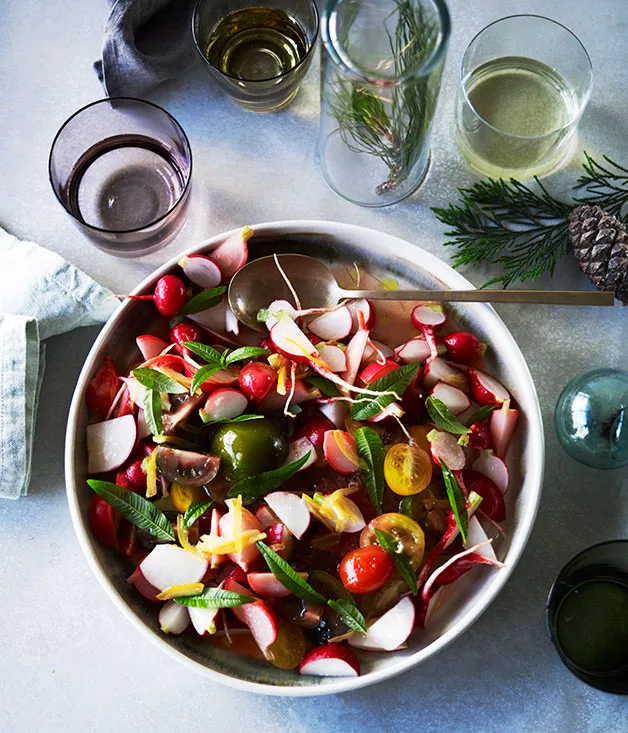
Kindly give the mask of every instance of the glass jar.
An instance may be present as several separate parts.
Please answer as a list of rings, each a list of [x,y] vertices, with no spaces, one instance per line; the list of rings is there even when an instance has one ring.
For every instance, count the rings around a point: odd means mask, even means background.
[[[422,183],[430,163],[429,141],[450,31],[450,19],[444,0],[329,0],[323,12],[321,28],[324,46],[321,63],[321,113],[319,139],[320,163],[325,180],[336,193],[356,204],[373,207],[384,206],[400,201],[414,192]]]

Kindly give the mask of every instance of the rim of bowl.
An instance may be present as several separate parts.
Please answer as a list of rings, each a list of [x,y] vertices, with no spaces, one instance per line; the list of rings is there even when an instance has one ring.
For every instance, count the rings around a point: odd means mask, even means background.
[[[69,412],[65,441],[65,470],[66,490],[72,523],[82,550],[91,569],[109,597],[122,613],[144,636],[174,659],[211,680],[244,691],[277,696],[296,697],[319,696],[360,689],[389,679],[417,665],[435,654],[452,642],[471,626],[491,604],[508,580],[523,552],[534,524],[541,496],[544,466],[544,435],[539,401],[528,366],[514,338],[492,306],[484,303],[472,304],[480,306],[477,310],[489,313],[500,342],[506,344],[515,355],[518,385],[526,381],[531,394],[531,409],[527,415],[530,437],[535,443],[535,449],[530,451],[533,460],[526,466],[526,480],[532,480],[538,488],[533,500],[522,508],[518,534],[514,535],[508,553],[508,563],[494,578],[486,592],[474,603],[466,614],[439,637],[425,647],[381,670],[350,678],[335,678],[333,682],[303,686],[284,686],[253,682],[225,674],[192,659],[169,644],[145,624],[120,595],[92,550],[90,537],[82,519],[75,488],[77,481],[74,469],[74,450],[79,412],[84,408],[83,397],[95,355],[117,325],[126,318],[126,312],[133,301],[125,301],[105,325],[92,346],[77,381]],[[256,234],[286,236],[305,232],[336,236],[350,233],[362,235],[366,241],[376,233],[378,245],[391,254],[413,261],[420,251],[422,269],[452,287],[474,288],[473,284],[434,255],[398,237],[357,225],[319,220],[287,220],[250,225]],[[140,294],[160,277],[172,269],[181,258],[217,245],[229,236],[240,231],[239,227],[211,237],[177,254],[141,282],[130,294]],[[374,246],[362,245],[368,253]]]

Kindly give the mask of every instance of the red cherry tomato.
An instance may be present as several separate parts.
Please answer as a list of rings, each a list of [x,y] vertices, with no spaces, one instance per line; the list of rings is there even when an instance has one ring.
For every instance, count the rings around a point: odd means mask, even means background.
[[[506,520],[506,511],[502,493],[495,483],[491,479],[479,472],[471,470],[472,471],[464,471],[463,476],[464,483],[469,494],[472,490],[482,497],[480,508],[489,518],[497,522]]]
[[[117,546],[117,526],[119,521],[119,517],[108,503],[98,495],[94,494],[92,498],[90,509],[90,521],[93,533],[96,539],[103,544],[114,547]]]
[[[372,592],[383,586],[390,578],[394,571],[394,566],[392,561],[385,551],[378,545],[357,548],[345,555],[339,566],[339,576],[346,589],[355,594],[363,594]]]
[[[244,366],[241,370],[238,377],[238,381],[240,389],[248,398],[256,402],[260,401],[267,395],[277,382],[277,373],[266,363],[253,361]]]
[[[323,416],[313,416],[304,423],[301,428],[296,431],[293,440],[305,437],[316,447],[322,448],[324,439],[325,432],[336,429],[332,422]]]

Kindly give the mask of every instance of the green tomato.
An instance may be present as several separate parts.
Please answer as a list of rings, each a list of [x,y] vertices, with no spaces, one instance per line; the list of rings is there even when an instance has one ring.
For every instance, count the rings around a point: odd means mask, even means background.
[[[278,468],[286,460],[288,453],[288,440],[275,421],[267,418],[245,422],[235,423],[227,423],[220,427],[212,438],[211,452],[221,458],[220,469],[230,480],[235,481]]]

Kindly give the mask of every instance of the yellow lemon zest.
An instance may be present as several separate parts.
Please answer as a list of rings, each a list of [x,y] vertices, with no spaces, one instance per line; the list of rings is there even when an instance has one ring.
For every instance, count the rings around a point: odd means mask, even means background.
[[[353,502],[347,499],[347,494],[353,493],[351,489],[346,488],[337,490],[327,496],[316,492],[312,498],[303,493],[302,497],[311,513],[329,529],[334,532],[341,533],[350,525],[362,518],[356,513],[357,508]]]
[[[157,494],[157,457],[158,447],[156,447],[146,461],[145,468],[147,479],[147,484],[146,497],[151,498]]]
[[[170,492],[171,498],[175,508],[178,512],[184,514],[193,502],[206,500],[207,496],[201,488],[197,487],[185,486],[176,482],[171,484]]]
[[[197,595],[203,592],[204,586],[202,583],[190,583],[171,586],[159,593],[156,597],[159,600],[168,600],[185,596]]]
[[[244,226],[242,230],[242,237],[243,241],[247,242],[254,234],[254,230],[247,226]]]
[[[237,553],[241,553],[243,549],[242,533],[243,535],[242,526],[243,513],[242,508],[242,499],[240,495],[236,498],[226,502],[230,512],[233,514],[233,537],[235,544]]]
[[[242,532],[238,542],[234,539],[226,539],[210,535],[204,535],[195,548],[204,553],[216,555],[227,555],[241,552],[247,547],[257,542],[266,538],[266,534],[257,530],[253,529]]]
[[[187,389],[189,391],[192,381],[192,379],[181,374],[167,367],[161,366],[154,368],[159,371]]]

